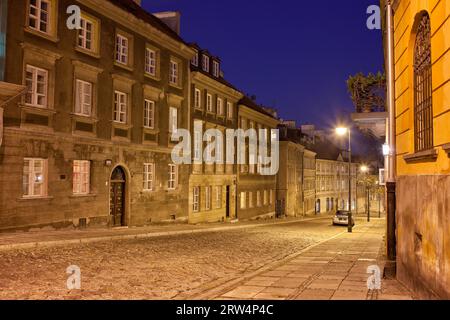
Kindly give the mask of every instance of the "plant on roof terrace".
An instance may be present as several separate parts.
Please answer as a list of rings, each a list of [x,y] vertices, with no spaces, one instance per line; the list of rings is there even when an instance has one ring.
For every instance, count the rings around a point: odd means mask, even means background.
[[[347,88],[357,112],[361,112],[365,113],[372,112],[383,112],[387,109],[385,108],[386,98],[386,77],[384,73],[379,72],[375,74],[370,73],[366,76],[362,72],[348,78],[347,82]]]

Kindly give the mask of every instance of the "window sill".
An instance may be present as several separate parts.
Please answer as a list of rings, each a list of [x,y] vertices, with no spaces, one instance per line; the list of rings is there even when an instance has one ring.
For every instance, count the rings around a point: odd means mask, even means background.
[[[183,86],[179,85],[180,84],[169,83],[170,86],[177,89],[182,90],[183,90]]]
[[[82,48],[77,46],[75,49],[75,51],[76,51],[83,54],[93,57],[97,59],[100,59],[101,57],[99,53],[95,51],[90,51],[87,49]]]
[[[38,31],[29,27],[25,27],[24,29],[27,33],[43,38],[52,42],[57,43],[59,42],[59,38],[57,36],[53,35]]]
[[[443,145],[443,148],[444,150],[448,155],[450,158],[450,142],[449,144]]]
[[[74,119],[81,122],[92,124],[99,122],[99,119],[95,118],[95,117],[83,115],[72,113],[71,116]]]
[[[73,199],[86,198],[93,198],[97,197],[97,194],[74,194],[69,197],[69,198]]]
[[[22,202],[29,201],[49,201],[54,199],[54,197],[46,196],[43,196],[39,197],[22,197],[17,199],[17,200]]]
[[[56,114],[57,112],[47,106],[40,106],[24,104],[19,104],[20,108],[25,111],[30,113],[42,115],[49,115]]]
[[[129,65],[122,64],[116,61],[114,62],[114,66],[116,66],[120,68],[124,69],[128,71],[133,72],[133,67],[132,67]]]
[[[150,79],[156,81],[161,81],[161,77],[156,75],[155,76],[147,73],[144,74],[147,79]]]
[[[428,162],[433,162],[437,160],[438,155],[438,151],[435,149],[432,149],[428,150],[422,151],[407,155],[403,157],[406,162],[407,163]]]

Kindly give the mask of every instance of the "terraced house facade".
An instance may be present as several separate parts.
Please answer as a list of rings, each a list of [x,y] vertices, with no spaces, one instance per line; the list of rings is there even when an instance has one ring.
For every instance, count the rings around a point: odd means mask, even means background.
[[[171,133],[180,128],[189,129],[190,83],[189,70],[194,51],[173,31],[158,19],[141,8],[138,1],[124,0],[97,1],[93,0],[7,0],[7,23],[5,81],[28,87],[28,91],[18,103],[7,105],[4,114],[4,137],[0,152],[0,229],[88,226],[137,226],[165,220],[188,220],[189,166],[175,166],[171,159],[172,146]],[[66,24],[68,16],[65,9],[75,3],[81,10],[80,29],[69,29]]]

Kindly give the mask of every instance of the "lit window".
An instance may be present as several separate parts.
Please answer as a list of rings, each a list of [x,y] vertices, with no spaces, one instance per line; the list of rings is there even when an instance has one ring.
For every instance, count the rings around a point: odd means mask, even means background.
[[[144,127],[150,129],[154,129],[154,125],[155,125],[154,121],[155,103],[154,101],[146,100],[144,102]]]
[[[248,198],[249,204],[249,208],[254,208],[253,197],[253,192],[249,192],[248,194],[249,200]]]
[[[76,80],[76,93],[75,110],[75,114],[83,116],[92,116],[92,83],[80,80]]]
[[[217,186],[216,189],[216,208],[218,209],[222,208],[222,186]]]
[[[78,46],[89,51],[94,51],[94,31],[95,33],[94,27],[95,23],[89,20],[84,17],[82,17],[80,21],[81,28],[78,31]]]
[[[51,2],[47,0],[30,0],[28,22],[29,27],[35,30],[48,34],[50,33]]]
[[[204,55],[202,57],[202,67],[203,71],[208,72],[210,71],[210,58],[208,56]]]
[[[269,205],[272,205],[273,203],[273,190],[270,190],[269,197]]]
[[[146,48],[145,57],[145,72],[148,74],[152,76],[156,76],[157,60],[157,55],[156,51],[149,48]]]
[[[212,191],[211,193],[212,187],[209,186],[205,188],[205,210],[211,210],[211,201]]]
[[[198,67],[199,57],[199,55],[197,51],[196,53],[192,59],[191,61],[192,65],[196,66],[197,67]]]
[[[267,206],[268,204],[268,194],[267,190],[264,190],[263,195],[264,206]]]
[[[202,159],[202,151],[203,141],[202,126],[202,122],[200,121],[195,121],[194,124],[194,160],[197,161],[201,161]]]
[[[228,119],[232,119],[233,117],[233,104],[231,102],[227,102],[227,117]]]
[[[120,91],[115,91],[115,95],[114,114],[114,122],[120,123],[124,123],[123,124],[127,122],[127,112],[128,96],[126,93],[118,92]]]
[[[246,207],[246,194],[245,192],[241,192],[240,201],[240,207],[241,209],[245,209]]]
[[[212,95],[211,94],[207,94],[207,111],[212,113],[213,111]]]
[[[169,112],[169,131],[172,135],[172,133],[177,133],[178,127],[178,109],[173,107],[170,107]]]
[[[41,159],[34,159],[27,158],[24,159],[23,178],[23,193],[25,197],[42,197],[46,195],[47,177],[46,171],[47,169],[47,160]]]
[[[200,187],[194,187],[193,190],[193,212],[199,212],[200,210]]]
[[[153,191],[154,187],[154,183],[155,165],[152,163],[146,163],[148,164],[144,164],[143,181],[143,190],[146,191]]]
[[[178,62],[171,60],[170,65],[170,83],[176,85],[178,85],[179,81],[179,66]]]
[[[175,165],[171,164],[169,165],[168,184],[168,189],[170,190],[174,190],[177,188],[178,180],[178,167]]]
[[[217,100],[217,114],[219,115],[223,115],[223,99],[219,98]]]
[[[219,77],[220,75],[220,64],[216,61],[214,61],[213,64],[213,74],[215,77]]]
[[[48,83],[48,71],[43,69],[38,68],[27,64],[26,71],[26,86],[28,87],[28,91],[25,100],[26,104],[39,107],[47,107]]]
[[[195,89],[194,103],[194,107],[198,109],[201,109],[201,90],[197,89]]]
[[[259,191],[257,191],[257,206],[260,207],[262,206],[261,199],[261,192]]]
[[[73,163],[73,194],[78,195],[82,195],[89,194],[90,190],[90,161],[83,161],[75,160]]]
[[[116,62],[126,65],[128,64],[129,43],[129,39],[123,35],[117,34],[116,39]]]

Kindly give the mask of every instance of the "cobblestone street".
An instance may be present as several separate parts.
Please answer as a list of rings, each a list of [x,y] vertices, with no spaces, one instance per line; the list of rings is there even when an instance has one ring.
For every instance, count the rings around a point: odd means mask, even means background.
[[[16,250],[0,253],[0,299],[180,299],[192,297],[213,286],[217,286],[255,271],[264,265],[278,261],[311,245],[345,231],[341,228],[331,226],[330,218],[289,224],[189,235],[184,235],[137,240],[113,241],[31,250]],[[66,270],[71,264],[81,267],[82,279],[82,291],[68,291],[66,287],[67,275]]]

